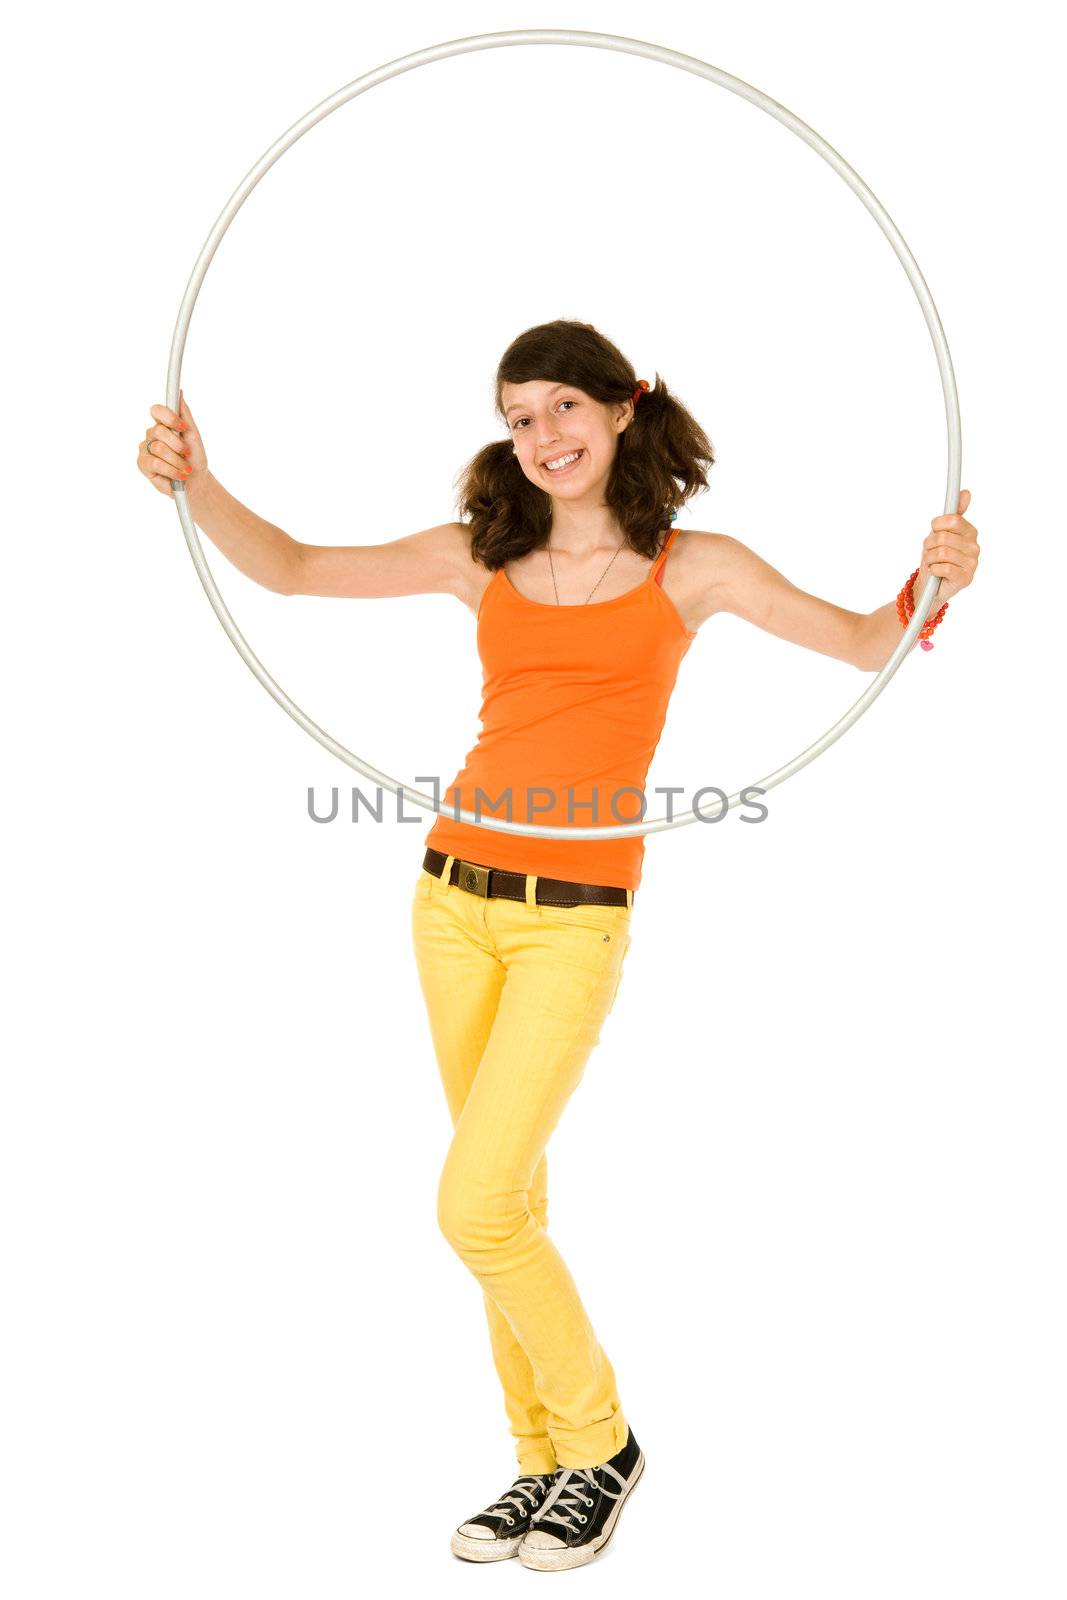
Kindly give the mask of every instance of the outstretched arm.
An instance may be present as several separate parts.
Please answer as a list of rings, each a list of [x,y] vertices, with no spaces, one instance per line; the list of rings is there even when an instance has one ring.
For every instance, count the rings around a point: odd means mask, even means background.
[[[381,598],[427,593],[457,593],[463,574],[471,565],[468,542],[463,524],[448,523],[381,543],[350,546],[313,545],[300,542],[244,505],[206,471],[187,488],[189,508],[194,521],[236,567],[255,581],[281,595],[305,595],[347,598]]]
[[[471,568],[469,533],[463,524],[453,521],[381,543],[355,546],[322,546],[296,543],[291,573],[289,593],[333,597],[382,598],[433,593],[450,593],[458,596]]]
[[[897,646],[902,631],[894,600],[868,614],[854,612],[801,590],[739,540],[720,535],[715,557],[713,610],[726,610],[781,638],[848,663],[865,672],[879,671]],[[961,516],[970,501],[970,491],[962,490],[960,499],[961,513],[933,519],[931,532],[924,543],[913,593],[919,597],[931,574],[942,580],[930,613],[972,581],[978,558],[977,530]]]

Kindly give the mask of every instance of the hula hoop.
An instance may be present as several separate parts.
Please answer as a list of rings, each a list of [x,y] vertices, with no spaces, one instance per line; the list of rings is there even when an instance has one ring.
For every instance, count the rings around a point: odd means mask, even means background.
[[[596,48],[634,55],[683,70],[737,94],[775,118],[822,156],[862,201],[891,244],[915,292],[933,342],[944,395],[948,442],[945,515],[958,511],[962,448],[958,396],[946,338],[929,290],[908,247],[892,219],[858,174],[824,139],[789,110],[754,87],[701,60],[644,41],[593,32],[544,29],[490,33],[446,42],[402,57],[356,79],[313,108],[268,148],[235,190],[211,230],[194,267],[180,307],[171,346],[166,385],[167,407],[178,412],[182,358],[194,305],[215,250],[244,201],[274,163],[313,126],[347,102],[398,75],[443,59],[481,50],[524,45],[558,45]],[[940,581],[932,575],[916,602],[914,614],[888,661],[852,707],[823,735],[788,763],[730,797],[717,816],[703,816],[704,807],[693,807],[681,815],[608,826],[564,827],[515,822],[439,805],[433,797],[399,782],[361,759],[314,722],[290,698],[255,655],[230,615],[212,576],[188,508],[184,483],[175,479],[173,486],[176,508],[193,562],[217,617],[243,660],[271,696],[320,745],[377,785],[425,809],[471,825],[531,837],[587,839],[614,838],[660,831],[702,820],[719,820],[753,788],[769,791],[811,762],[852,726],[882,692],[912,646],[932,606]]]

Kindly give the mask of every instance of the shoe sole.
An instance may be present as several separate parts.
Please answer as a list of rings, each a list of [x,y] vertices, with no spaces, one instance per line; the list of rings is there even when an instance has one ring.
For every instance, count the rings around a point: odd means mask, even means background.
[[[521,1564],[528,1568],[536,1570],[559,1570],[572,1568],[591,1561],[600,1554],[607,1545],[618,1521],[622,1508],[643,1474],[645,1463],[643,1452],[639,1452],[634,1477],[616,1503],[598,1539],[586,1546],[572,1547],[562,1546],[554,1550],[541,1550],[525,1544],[525,1534],[519,1544],[518,1553]]]

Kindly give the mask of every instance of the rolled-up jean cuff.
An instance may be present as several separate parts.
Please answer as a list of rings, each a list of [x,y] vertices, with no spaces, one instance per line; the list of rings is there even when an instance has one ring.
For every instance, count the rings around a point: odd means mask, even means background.
[[[628,1435],[628,1425],[621,1411],[617,1411],[613,1417],[600,1424],[581,1431],[580,1438],[569,1444],[560,1438],[552,1438],[558,1465],[565,1467],[583,1467],[599,1465],[615,1456],[625,1445]]]

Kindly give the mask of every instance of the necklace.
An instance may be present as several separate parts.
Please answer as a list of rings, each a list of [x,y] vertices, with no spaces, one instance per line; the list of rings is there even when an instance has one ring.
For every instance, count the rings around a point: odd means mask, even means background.
[[[588,604],[590,599],[623,547],[621,544],[616,550],[607,566],[601,574],[586,600],[583,604]],[[549,559],[557,605],[560,603],[552,558],[551,549],[546,546]]]

